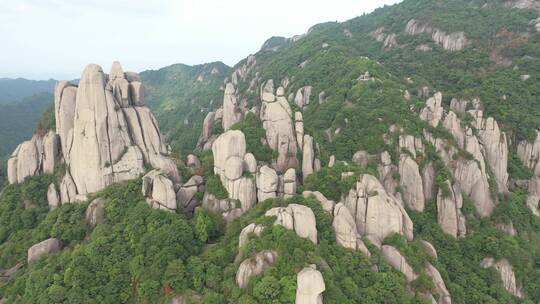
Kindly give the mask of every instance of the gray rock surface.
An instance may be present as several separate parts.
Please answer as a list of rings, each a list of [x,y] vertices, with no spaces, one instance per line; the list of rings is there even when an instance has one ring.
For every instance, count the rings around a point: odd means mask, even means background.
[[[270,251],[266,250],[255,254],[251,257],[243,261],[240,265],[236,274],[236,281],[237,285],[241,288],[245,288],[248,286],[250,279],[261,274],[269,267],[274,263],[277,258],[277,253],[274,251]]]
[[[250,235],[254,235],[259,238],[262,232],[265,228],[265,226],[261,225],[257,225],[253,223],[243,228],[239,236],[239,245],[238,245],[241,249],[244,245],[248,243]]]
[[[318,200],[322,207],[324,211],[328,212],[329,214],[333,214],[334,210],[335,202],[326,198],[321,192],[317,191],[303,191],[301,195],[305,198],[313,197]]]
[[[435,28],[426,23],[421,22],[414,19],[412,19],[406,24],[405,32],[411,35],[416,35],[424,33],[430,34],[434,42],[442,46],[445,50],[454,51],[458,51],[464,49],[470,43],[466,36],[464,32],[447,33],[437,28]]]
[[[93,227],[100,223],[103,223],[105,219],[105,205],[106,201],[102,198],[96,198],[88,205],[85,216],[87,224]]]
[[[48,254],[59,252],[61,249],[61,244],[59,240],[55,238],[51,238],[46,240],[45,240],[32,246],[28,249],[28,264],[31,264],[36,261]]]
[[[369,257],[371,255],[369,251],[363,242],[358,232],[355,221],[353,217],[350,213],[346,206],[339,202],[334,209],[334,217],[332,225],[334,229],[336,237],[336,243],[344,247],[360,251]]]
[[[223,104],[223,117],[222,121],[223,125],[223,130],[227,131],[235,124],[241,120],[243,116],[243,112],[240,108],[239,104],[235,95],[235,86],[231,83],[227,83],[225,90]]]
[[[381,244],[385,237],[393,233],[398,233],[404,236],[409,240],[413,240],[413,224],[406,211],[395,197],[387,192],[379,181],[375,177],[365,174],[360,177],[355,189],[351,189],[344,199],[343,203],[349,210],[355,219],[358,230],[361,235],[367,237],[375,244]]]
[[[387,245],[383,245],[381,249],[381,254],[393,268],[402,273],[403,273],[406,279],[407,283],[410,283],[415,280],[418,276],[410,265],[397,249],[391,246]]]
[[[173,212],[177,211],[176,196],[174,189],[173,182],[167,177],[165,172],[158,170],[152,170],[143,177],[142,193],[143,193],[149,206],[155,209],[159,209]]]
[[[47,199],[49,207],[51,210],[55,209],[60,206],[61,201],[55,184],[53,183],[51,183],[48,188],[47,195]]]
[[[446,181],[446,186],[448,193],[440,188],[437,197],[437,206],[438,222],[444,232],[454,237],[463,237],[466,233],[466,219],[461,210],[463,204],[463,200],[460,188],[456,185],[452,186],[449,181]]]
[[[298,236],[304,238],[311,240],[313,243],[317,244],[317,233],[315,216],[312,210],[308,207],[296,204],[291,204],[286,207],[278,207],[268,210],[265,214],[265,216],[276,216],[277,218],[273,225],[280,225],[290,230],[295,231]]]
[[[406,154],[402,154],[400,158],[399,172],[400,176],[400,184],[402,191],[403,195],[403,199],[409,208],[416,211],[422,212],[424,209],[425,202],[423,184],[422,178],[421,178],[418,165],[410,156]]]
[[[493,267],[500,275],[501,280],[504,288],[509,292],[515,296],[519,298],[524,298],[524,294],[520,287],[517,285],[515,275],[512,266],[507,259],[502,259],[498,261],[491,257],[486,257],[488,258],[483,259],[480,266],[484,268],[489,268]]]
[[[296,304],[323,304],[323,298],[322,294],[326,289],[325,283],[322,274],[317,270],[316,265],[309,265],[300,271],[297,276]]]
[[[426,102],[426,106],[422,110],[420,114],[420,118],[425,121],[429,123],[432,127],[437,127],[443,116],[444,111],[442,105],[441,106],[442,100],[442,94],[439,92],[430,98]]]

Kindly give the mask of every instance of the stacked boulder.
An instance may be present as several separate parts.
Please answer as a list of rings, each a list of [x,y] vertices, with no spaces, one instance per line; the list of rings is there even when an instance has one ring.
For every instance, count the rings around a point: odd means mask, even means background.
[[[359,235],[368,237],[375,245],[380,245],[385,237],[393,233],[397,233],[403,235],[409,240],[413,240],[413,224],[407,213],[399,201],[393,195],[388,193],[378,179],[368,173],[360,176],[355,188],[350,190],[348,194],[344,197],[343,203],[348,209],[355,220]]]
[[[31,140],[23,142],[17,146],[8,161],[8,167],[7,171],[9,184],[22,183],[26,177],[39,175],[44,173],[47,174],[53,173],[55,166],[60,162],[60,145],[59,138],[52,130],[43,135],[37,134],[33,136]]]
[[[276,216],[276,220],[273,224],[283,226],[288,229],[295,231],[299,237],[309,239],[315,244],[317,244],[317,233],[315,216],[312,210],[308,207],[296,204],[291,204],[286,207],[278,207],[268,210],[265,214],[265,216]]]
[[[295,304],[323,304],[323,296],[322,294],[326,289],[325,283],[322,275],[317,269],[316,265],[309,265],[300,271],[297,275],[297,284],[296,297]]]
[[[91,64],[86,67],[77,86],[65,81],[58,81],[55,91],[55,109],[56,131],[50,131],[44,136],[36,135],[29,141],[22,144],[16,149],[8,163],[8,175],[10,183],[22,182],[25,177],[45,173],[52,173],[56,165],[61,161],[66,162],[68,170],[60,183],[60,199],[62,203],[72,202],[86,199],[86,195],[100,190],[115,182],[127,180],[141,176],[146,170],[146,166],[158,169],[174,184],[181,181],[175,162],[166,156],[168,152],[163,140],[156,121],[149,109],[144,104],[144,87],[138,74],[124,71],[118,62],[114,62],[109,74],[105,74],[100,66]],[[54,195],[52,186],[50,188],[51,207],[56,207],[58,194]]]
[[[287,169],[296,167],[297,160],[296,156],[297,150],[297,135],[295,129],[295,125],[296,121],[287,99],[284,95],[285,91],[283,87],[279,87],[274,93],[274,84],[273,80],[268,80],[263,87],[261,91],[261,97],[262,103],[260,113],[260,117],[263,127],[266,131],[266,141],[269,147],[278,154],[275,166],[276,171],[283,174]]]

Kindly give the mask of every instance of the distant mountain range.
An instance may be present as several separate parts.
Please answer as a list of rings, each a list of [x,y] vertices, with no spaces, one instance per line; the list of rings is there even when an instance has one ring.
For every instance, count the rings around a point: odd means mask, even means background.
[[[21,78],[11,79],[13,78],[0,78],[0,104],[3,104],[12,102],[19,101],[24,98],[34,95],[34,94],[46,92],[51,93],[54,91],[56,80],[52,79],[46,80],[32,80]]]

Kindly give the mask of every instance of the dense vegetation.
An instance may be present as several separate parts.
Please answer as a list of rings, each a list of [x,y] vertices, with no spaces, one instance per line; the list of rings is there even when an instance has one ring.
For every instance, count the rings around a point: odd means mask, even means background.
[[[52,79],[48,80],[30,80],[22,78],[13,79],[7,78],[0,78],[0,104],[16,102],[20,101],[24,99],[33,95],[44,93],[53,93],[55,87],[56,81]]]
[[[202,65],[192,66],[177,64],[157,70],[145,71],[140,74],[147,88],[147,105],[152,109],[167,140],[175,150],[184,153],[194,149],[201,132],[202,122],[208,112],[217,108],[221,105],[223,98],[223,92],[220,88],[223,84],[224,79],[230,75],[231,68],[220,62],[215,62]]]

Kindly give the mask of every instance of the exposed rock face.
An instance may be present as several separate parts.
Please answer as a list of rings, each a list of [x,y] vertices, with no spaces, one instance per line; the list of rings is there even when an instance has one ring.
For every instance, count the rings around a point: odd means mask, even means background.
[[[294,101],[299,108],[303,110],[309,105],[312,91],[313,88],[310,86],[307,86],[300,88],[296,93]]]
[[[146,199],[149,206],[155,209],[160,209],[175,212],[177,208],[176,201],[176,195],[174,191],[173,183],[166,175],[163,171],[157,170],[153,170],[146,174],[143,178],[142,192]]]
[[[435,288],[439,296],[439,300],[436,302],[439,304],[450,304],[452,303],[451,296],[439,272],[431,263],[427,263],[426,270],[427,275],[430,277],[435,285]]]
[[[379,42],[383,43],[383,48],[385,49],[389,49],[394,47],[398,45],[397,41],[396,40],[396,34],[394,33],[385,33],[385,29],[384,27],[380,27],[369,34],[370,36]]]
[[[87,208],[86,213],[86,221],[89,225],[93,227],[97,225],[98,224],[103,222],[105,218],[105,200],[101,198],[96,198],[91,202]]]
[[[274,85],[272,80],[268,80],[261,92],[262,107],[261,105],[260,117],[263,127],[266,131],[266,139],[268,144],[271,149],[278,152],[277,162],[275,168],[280,174],[291,168],[295,168],[297,161],[296,157],[297,149],[297,141],[295,127],[295,123],[291,108],[285,96],[283,96],[284,91],[282,87],[278,88],[277,95],[274,95]]]
[[[66,172],[66,175],[64,176],[60,185],[60,189],[61,201],[62,203],[66,203],[75,202],[77,199],[77,190],[74,182],[69,172]]]
[[[353,156],[352,158],[352,162],[355,164],[363,166],[367,166],[369,162],[369,154],[366,152],[368,151],[357,151]]]
[[[318,191],[303,191],[302,196],[305,198],[313,197],[319,201],[323,209],[324,210],[330,214],[333,214],[334,210],[335,202],[326,198],[323,194]]]
[[[334,219],[332,225],[334,229],[336,237],[336,242],[343,247],[350,248],[354,250],[359,250],[367,256],[371,256],[369,251],[363,242],[358,232],[355,221],[350,212],[344,204],[340,203],[335,206],[334,212]]]
[[[24,264],[20,262],[14,266],[8,269],[0,269],[0,283],[3,283],[8,282],[15,277],[16,273],[22,268]],[[0,303],[2,303],[6,301],[0,300]]]
[[[391,194],[396,194],[397,181],[394,178],[398,170],[397,166],[393,165],[391,159],[391,155],[387,151],[381,152],[380,160],[380,164],[378,165],[378,169],[379,179],[383,185],[386,191]]]
[[[251,154],[246,154],[246,147],[245,136],[241,131],[235,130],[229,130],[217,138],[212,145],[212,150],[214,158],[214,174],[219,175],[223,186],[227,189],[230,199],[240,200],[243,212],[254,206],[257,200],[257,194],[255,181],[250,177],[242,176],[245,167],[251,172],[252,168],[256,162]]]
[[[517,152],[519,158],[526,167],[533,170],[535,176],[540,176],[540,161],[539,163],[540,157],[540,131],[535,131],[537,132],[537,136],[534,142],[531,143],[526,141],[521,141],[518,145]]]
[[[293,168],[291,168],[287,170],[283,176],[284,192],[284,197],[287,198],[291,197],[296,194],[297,188],[296,174],[296,170]]]
[[[48,254],[57,252],[61,250],[61,244],[59,240],[55,238],[51,238],[34,245],[28,249],[28,265],[38,260]]]
[[[528,187],[529,191],[529,193],[527,199],[527,205],[534,215],[539,216],[540,216],[540,204],[539,206],[540,198],[540,177],[537,176],[530,179]]]
[[[236,275],[236,281],[237,285],[241,288],[247,287],[251,278],[257,276],[261,274],[269,267],[274,263],[277,257],[277,253],[273,251],[262,251],[243,261],[240,265]]]
[[[500,131],[497,121],[492,118],[493,117],[484,118],[482,110],[474,110],[469,112],[474,116],[475,127],[478,131],[478,138],[483,147],[484,152],[492,173],[493,173],[497,182],[498,190],[500,193],[504,193],[508,192],[508,188],[507,184],[508,180],[507,166],[508,154],[508,145],[506,135],[505,133]]]
[[[324,280],[321,273],[316,269],[316,265],[311,265],[306,267],[301,271],[297,275],[296,304],[323,304],[323,298],[322,294],[325,290],[325,285]]]
[[[402,154],[400,158],[400,162],[399,171],[401,179],[400,180],[400,185],[402,189],[403,193],[403,198],[408,207],[414,210],[421,212],[424,210],[425,200],[424,195],[423,184],[422,179],[419,172],[419,168],[416,162],[408,155]]]
[[[374,244],[380,244],[385,237],[393,233],[398,233],[404,235],[408,240],[413,240],[413,224],[405,210],[394,196],[388,193],[376,178],[367,174],[363,174],[360,178],[356,185],[356,189],[351,189],[345,198],[344,204],[349,210],[355,219],[358,230],[362,236],[367,236]]]
[[[223,107],[223,117],[222,121],[223,125],[223,129],[226,131],[230,129],[233,125],[241,121],[243,114],[241,110],[238,102],[235,95],[235,86],[231,83],[227,83],[225,90],[224,96]]]
[[[424,240],[421,240],[420,242],[422,246],[423,252],[436,259],[438,258],[437,252],[433,245],[430,243]]]
[[[200,168],[201,164],[197,156],[193,155],[194,154],[189,154],[187,157],[187,159],[186,164],[189,169],[191,173],[195,174]]]
[[[439,92],[430,98],[426,102],[426,106],[422,110],[420,114],[420,118],[425,121],[429,123],[432,127],[437,127],[441,119],[442,119],[444,110],[441,104],[442,102],[442,94]]]
[[[236,201],[231,199],[221,199],[223,200],[218,199],[213,195],[205,191],[203,199],[202,207],[214,213],[214,214],[218,214],[222,215],[224,219],[228,222],[230,222],[239,217],[243,214],[243,210],[237,206]]]
[[[304,128],[303,121],[303,117],[301,112],[295,112],[295,125],[296,135],[298,147],[302,150],[303,148]]]
[[[487,217],[491,214],[495,206],[490,194],[486,173],[479,166],[477,160],[471,160],[459,159],[454,172],[454,176],[462,191],[469,195],[474,202],[477,213],[482,217]]]
[[[429,200],[433,198],[434,196],[433,192],[435,179],[435,170],[431,161],[424,166],[422,174],[423,185],[424,195],[425,200]]]
[[[416,158],[417,157],[417,153],[424,153],[424,146],[420,138],[412,136],[412,135],[403,134],[399,136],[399,146],[402,152],[405,152],[402,150],[406,149],[412,156],[412,158]]]
[[[58,137],[53,131],[49,131],[45,136],[34,135],[31,140],[21,143],[12,154],[8,161],[8,166],[7,170],[8,174],[8,180],[11,184],[23,182],[26,177],[38,175],[44,173],[53,173],[54,169],[60,158],[60,145]]]
[[[196,207],[199,203],[195,197],[198,192],[204,192],[203,177],[196,175],[194,175],[184,184],[180,187],[176,193],[176,199],[178,208],[182,210],[186,213],[192,213]]]
[[[163,155],[168,152],[162,140],[156,121],[148,108],[144,106],[144,88],[137,73],[125,73],[118,62],[114,62],[109,76],[97,65],[88,65],[82,75],[78,88],[66,81],[58,82],[55,92],[55,106],[56,134],[51,131],[41,141],[35,136],[34,144],[28,144],[20,148],[24,153],[16,158],[27,164],[20,170],[9,170],[16,175],[27,176],[42,173],[51,173],[62,154],[69,169],[61,184],[61,195],[63,203],[73,201],[77,198],[82,199],[86,194],[98,191],[112,183],[138,177],[145,171],[145,164],[163,170],[174,183],[179,182],[180,178],[175,163]],[[25,161],[26,157],[37,161]]]
[[[463,131],[461,126],[461,122],[457,116],[453,111],[449,111],[448,115],[445,118],[443,124],[444,128],[446,128],[453,136],[459,148],[464,149],[465,141],[465,135]]]
[[[48,204],[50,209],[52,210],[60,206],[60,198],[58,192],[54,183],[51,183],[48,188],[47,197]]]
[[[256,237],[260,237],[262,231],[266,228],[262,225],[257,225],[253,223],[244,228],[241,232],[239,236],[239,247],[243,247],[249,240],[249,238],[250,234],[254,234]]]
[[[464,32],[447,33],[439,29],[434,28],[427,24],[416,20],[415,19],[411,19],[406,26],[405,32],[411,35],[416,35],[424,33],[430,34],[434,42],[442,46],[445,50],[454,51],[458,51],[464,49],[469,43],[469,42]]]
[[[456,185],[452,186],[449,181],[446,181],[446,186],[449,193],[446,193],[440,188],[437,198],[437,206],[438,222],[444,232],[454,237],[465,236],[466,232],[466,219],[461,210],[463,203],[462,195],[459,186]]]
[[[290,204],[289,206],[272,208],[266,212],[265,216],[276,216],[277,218],[273,225],[281,225],[290,230],[294,230],[299,237],[306,238],[317,244],[317,233],[315,216],[312,210],[308,207],[296,204]]]
[[[308,176],[314,172],[314,166],[315,154],[313,142],[313,138],[309,135],[304,135],[303,146],[302,170],[303,180],[305,180]]]
[[[262,202],[267,199],[272,198],[276,198],[277,194],[279,179],[276,171],[271,168],[267,166],[262,166],[257,174],[257,193],[258,201]]]
[[[520,287],[517,286],[514,272],[511,265],[507,259],[503,259],[498,261],[491,257],[487,257],[481,262],[480,266],[484,268],[488,268],[492,267],[499,272],[503,286],[506,290],[515,296],[523,299],[524,295]]]
[[[394,269],[403,273],[406,279],[407,283],[410,283],[415,280],[418,276],[414,271],[412,267],[410,266],[406,260],[397,249],[392,246],[387,245],[383,245],[381,249],[381,254]]]

